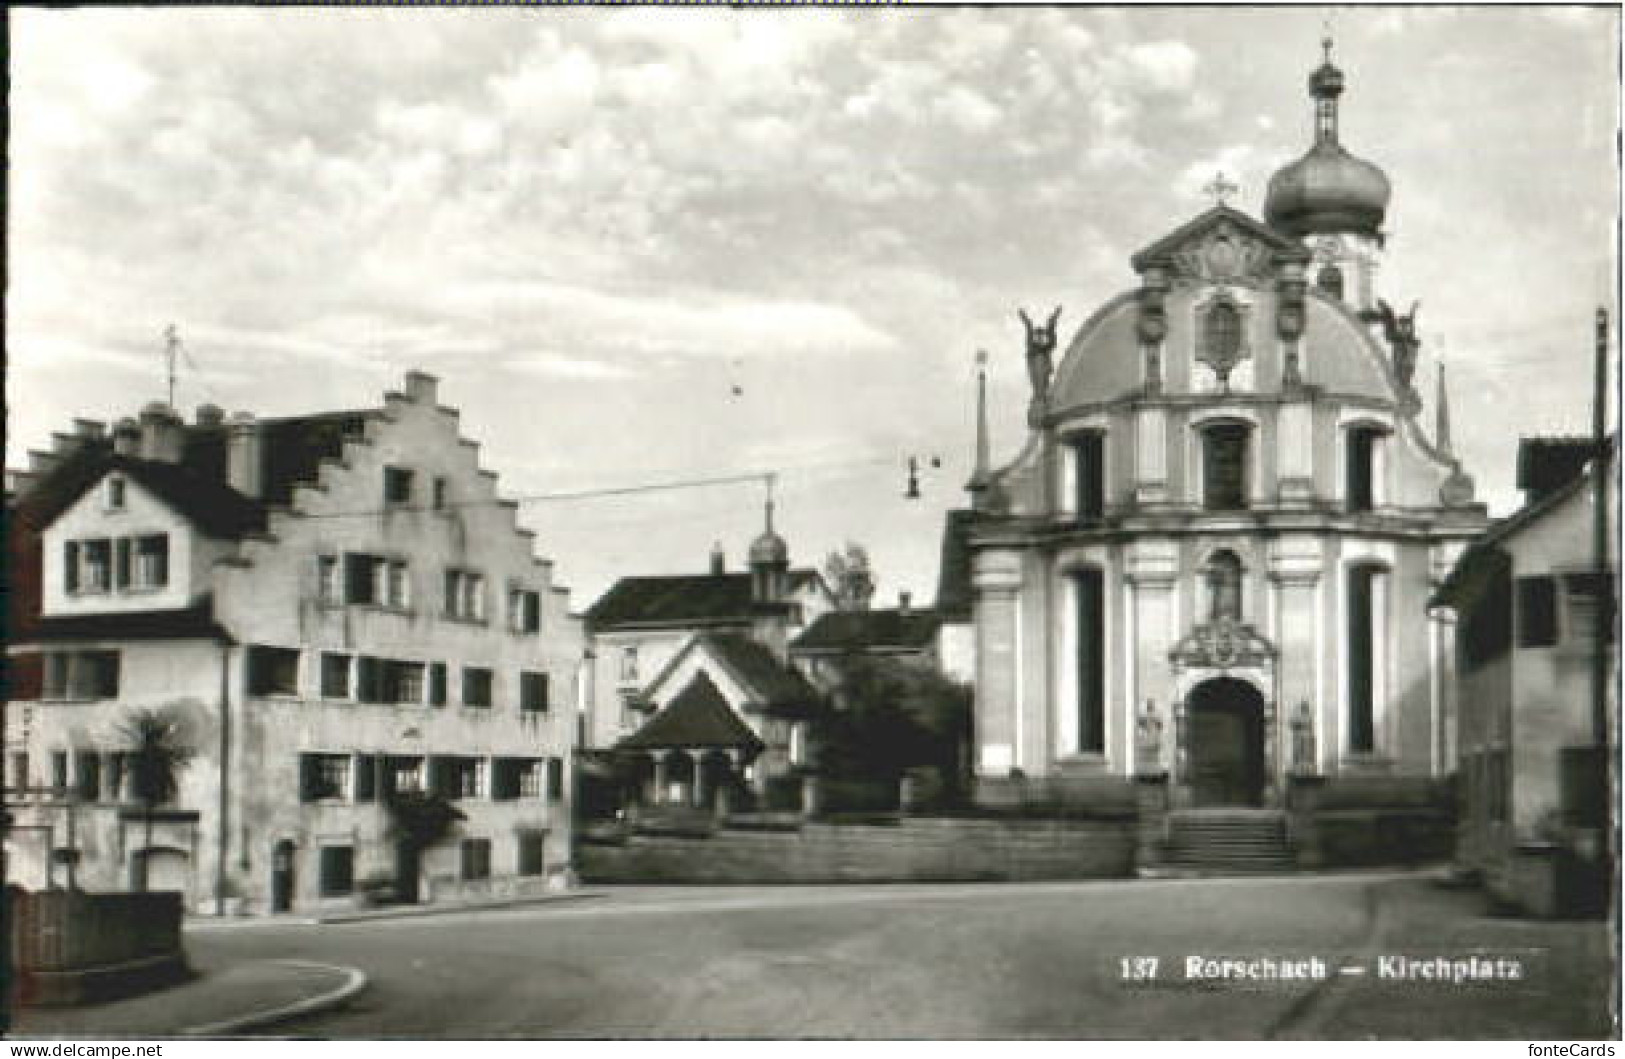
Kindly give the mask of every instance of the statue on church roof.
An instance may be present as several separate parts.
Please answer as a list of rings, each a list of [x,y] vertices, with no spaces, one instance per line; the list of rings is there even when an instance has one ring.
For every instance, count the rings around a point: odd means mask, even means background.
[[[1378,305],[1385,336],[1392,350],[1396,374],[1403,388],[1408,392],[1412,390],[1412,380],[1421,343],[1416,331],[1416,315],[1420,302],[1413,302],[1409,313],[1399,316],[1386,301],[1379,299]]]
[[[1024,326],[1026,335],[1026,357],[1029,376],[1033,391],[1030,418],[1034,418],[1042,410],[1053,371],[1053,357],[1057,342],[1057,323],[1062,310],[1058,305],[1043,325],[1035,324],[1024,309],[1018,309],[1018,314]]]

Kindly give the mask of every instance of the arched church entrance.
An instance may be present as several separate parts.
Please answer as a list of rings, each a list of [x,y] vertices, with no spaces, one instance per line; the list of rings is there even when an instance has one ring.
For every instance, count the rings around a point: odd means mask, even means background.
[[[1193,688],[1187,699],[1189,734],[1188,780],[1195,806],[1256,806],[1262,803],[1265,781],[1264,724],[1264,700],[1257,688],[1245,681],[1221,676],[1205,681]]]

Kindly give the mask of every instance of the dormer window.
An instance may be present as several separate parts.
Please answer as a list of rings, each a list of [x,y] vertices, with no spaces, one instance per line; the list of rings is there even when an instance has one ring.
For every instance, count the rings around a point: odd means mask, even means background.
[[[1316,282],[1320,290],[1329,296],[1340,301],[1344,299],[1345,289],[1345,282],[1343,272],[1334,264],[1328,264],[1320,270]]]

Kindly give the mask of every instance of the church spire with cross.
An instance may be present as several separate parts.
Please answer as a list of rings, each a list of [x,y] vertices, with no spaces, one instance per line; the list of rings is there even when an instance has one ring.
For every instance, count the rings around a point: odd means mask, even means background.
[[[1222,170],[1218,170],[1212,179],[1202,189],[1203,193],[1212,199],[1215,207],[1224,207],[1228,205],[1227,200],[1239,192],[1239,186],[1228,178]]]

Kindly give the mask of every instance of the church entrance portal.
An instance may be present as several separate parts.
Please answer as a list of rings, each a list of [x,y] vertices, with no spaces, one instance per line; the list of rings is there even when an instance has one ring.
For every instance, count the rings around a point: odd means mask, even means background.
[[[1195,806],[1255,806],[1261,804],[1264,785],[1264,704],[1261,694],[1248,682],[1230,678],[1216,678],[1204,682],[1192,690],[1187,701],[1189,732],[1188,780]]]

